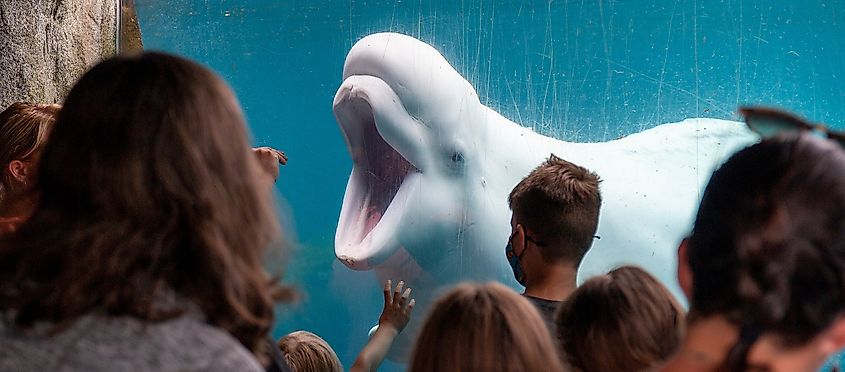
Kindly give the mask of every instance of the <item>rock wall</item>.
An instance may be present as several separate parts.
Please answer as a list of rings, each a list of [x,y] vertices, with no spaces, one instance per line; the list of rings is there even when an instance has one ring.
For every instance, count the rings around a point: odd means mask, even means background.
[[[28,101],[60,104],[76,80],[90,67],[103,59],[116,55],[116,45],[118,0],[0,0],[0,110],[15,101]]]

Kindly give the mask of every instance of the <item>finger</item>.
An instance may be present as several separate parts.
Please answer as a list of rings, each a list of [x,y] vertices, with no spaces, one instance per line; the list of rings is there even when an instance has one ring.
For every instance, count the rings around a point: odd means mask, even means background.
[[[282,165],[286,165],[288,161],[288,157],[284,152],[280,152],[281,154],[281,156],[280,161]]]
[[[254,149],[254,153],[257,158],[261,161],[264,162],[268,162],[271,158],[276,159],[276,157],[271,151],[264,148],[257,148],[259,149]]]
[[[405,306],[409,299],[411,291],[411,288],[406,288],[402,295],[400,300],[399,301],[399,305],[401,309]]]
[[[393,299],[395,303],[399,298],[401,292],[404,286],[404,281],[400,281],[393,292]]]
[[[385,283],[384,290],[383,288],[384,301],[386,305],[392,301],[391,291],[391,288],[392,284],[390,279],[388,279]]]
[[[413,309],[415,305],[415,299],[411,299],[409,303],[408,302],[407,311],[409,314]]]

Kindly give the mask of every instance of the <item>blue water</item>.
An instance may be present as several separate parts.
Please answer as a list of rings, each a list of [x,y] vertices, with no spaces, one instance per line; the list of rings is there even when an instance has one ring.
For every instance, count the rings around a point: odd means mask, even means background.
[[[332,97],[339,86],[345,54],[357,39],[371,33],[389,30],[409,34],[433,45],[476,87],[482,102],[513,120],[557,138],[576,141],[609,140],[660,124],[695,117],[734,119],[737,105],[756,103],[784,107],[819,122],[845,129],[845,3],[837,1],[588,1],[402,1],[136,0],[145,47],[178,53],[204,63],[222,75],[237,92],[258,145],[269,145],[286,151],[292,160],[282,171],[278,187],[290,210],[290,232],[298,244],[285,271],[285,280],[296,285],[307,296],[296,305],[280,308],[275,337],[302,328],[324,336],[348,367],[366,340],[366,331],[376,322],[381,305],[380,289],[371,272],[351,272],[333,258],[333,236],[351,163],[331,110]]]

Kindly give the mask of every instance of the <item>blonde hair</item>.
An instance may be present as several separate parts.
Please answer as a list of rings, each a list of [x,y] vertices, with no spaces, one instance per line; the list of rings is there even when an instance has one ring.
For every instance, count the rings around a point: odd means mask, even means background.
[[[279,342],[279,347],[289,365],[294,372],[342,372],[343,368],[336,354],[327,342],[318,336],[310,332],[304,331],[297,331],[284,336]]]
[[[638,267],[624,266],[584,282],[564,303],[557,314],[556,327],[563,354],[574,371],[636,371],[647,370],[666,360],[678,349],[685,327],[684,310],[667,289],[654,277]]]
[[[5,169],[11,161],[25,158],[31,155],[44,143],[50,129],[55,121],[62,106],[55,104],[40,104],[25,102],[17,102],[12,104],[0,113],[0,165],[4,170],[0,176],[0,204],[4,201],[8,186]]]
[[[497,283],[482,284],[462,284],[447,293],[436,302],[426,320],[413,351],[409,371],[414,372],[445,371],[558,371],[563,369],[550,334],[539,313],[532,304],[509,288]]]

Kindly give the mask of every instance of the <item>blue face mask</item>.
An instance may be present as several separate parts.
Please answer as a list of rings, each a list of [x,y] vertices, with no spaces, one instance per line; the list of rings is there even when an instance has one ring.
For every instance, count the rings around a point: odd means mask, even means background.
[[[505,253],[509,263],[511,267],[515,278],[520,285],[525,286],[525,274],[521,262],[521,256],[516,255],[512,246],[511,241],[513,236],[508,238],[508,242],[505,248]]]

